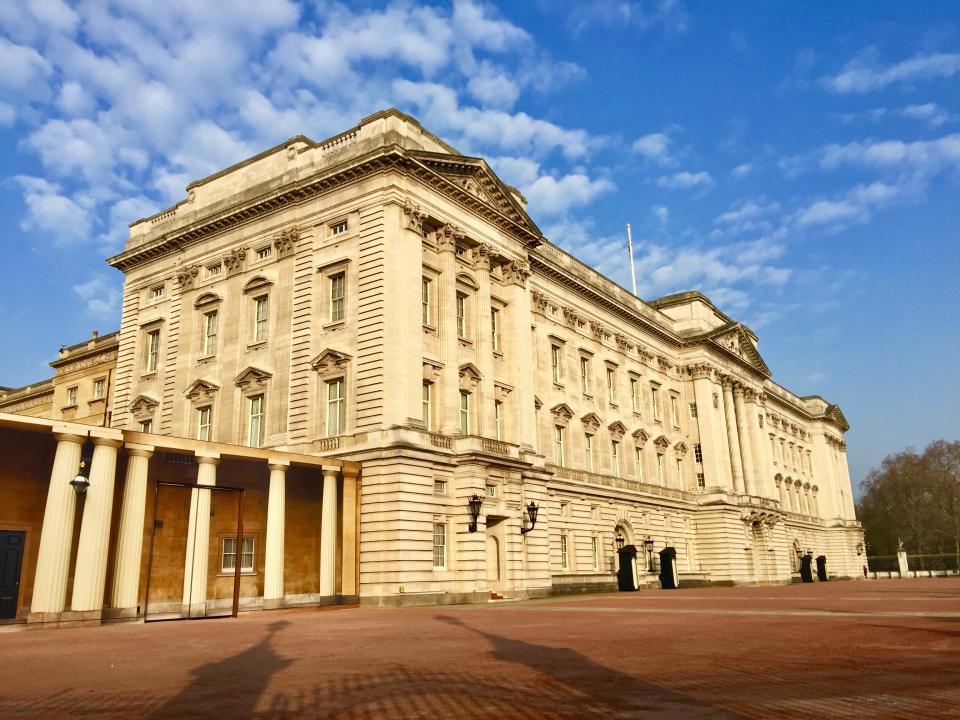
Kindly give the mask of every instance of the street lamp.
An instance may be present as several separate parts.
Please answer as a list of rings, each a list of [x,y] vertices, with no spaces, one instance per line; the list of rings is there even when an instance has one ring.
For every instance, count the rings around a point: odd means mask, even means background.
[[[653,561],[653,550],[655,543],[654,539],[648,535],[644,540],[644,547],[647,554],[648,560],[648,572],[654,572]]]
[[[528,533],[534,529],[536,522],[539,508],[532,500],[526,509],[530,522],[530,527],[528,528],[521,527],[520,531],[522,535]]]
[[[615,538],[616,545],[618,551],[623,549],[625,542],[625,538],[623,534],[618,532]]]
[[[475,494],[468,500],[468,505],[471,518],[471,522],[468,526],[468,531],[472,533],[477,531],[477,525],[483,500],[479,495]]]
[[[864,550],[864,546],[863,542],[859,542],[856,547],[856,551],[858,556],[862,555]]]
[[[69,483],[71,485],[78,496],[82,496],[86,491],[90,484],[89,479],[90,466],[92,462],[93,450],[93,442],[88,438],[84,444],[81,453],[81,457],[77,474]]]

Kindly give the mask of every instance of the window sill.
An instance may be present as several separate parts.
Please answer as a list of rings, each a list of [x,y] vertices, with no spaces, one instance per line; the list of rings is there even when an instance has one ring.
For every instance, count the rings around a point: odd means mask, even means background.
[[[266,346],[268,341],[266,340],[262,340],[253,342],[247,344],[247,350],[253,350],[260,349]]]
[[[242,578],[243,577],[255,577],[259,574],[254,570],[247,571],[245,570],[241,570],[240,574]],[[216,576],[219,577],[228,577],[232,578],[236,574],[232,571],[219,571]]]
[[[141,374],[140,380],[151,380],[156,379],[157,375],[157,371],[151,371],[146,373]]]
[[[558,382],[554,381],[553,386],[555,390],[561,391],[565,390],[565,386],[562,384]]]
[[[633,410],[632,413],[634,417],[640,418],[643,416],[642,415],[639,411]]]
[[[75,402],[74,404],[67,404],[69,405],[62,406],[61,410],[75,410],[79,407],[78,406]]]
[[[498,350],[494,350],[493,355],[495,359],[503,360],[504,356],[503,352]]]
[[[216,360],[216,355],[208,355],[200,357],[197,361],[197,364],[200,365],[208,364]]]
[[[322,325],[322,330],[334,330],[339,329],[346,326],[346,319],[330,322]]]
[[[106,399],[107,398],[100,398],[94,398],[88,401],[88,405],[93,405],[103,403],[105,403]]]
[[[613,409],[618,409],[619,407],[617,403],[610,401],[609,402],[609,407]]]
[[[428,324],[423,324],[422,326],[424,332],[430,334],[434,335],[438,335],[438,331],[436,327],[432,325]]]
[[[582,392],[582,398],[587,401],[589,402],[593,402],[594,398],[592,395],[586,392]]]
[[[462,337],[458,337],[458,341],[461,346],[473,348],[473,342],[466,338]]]

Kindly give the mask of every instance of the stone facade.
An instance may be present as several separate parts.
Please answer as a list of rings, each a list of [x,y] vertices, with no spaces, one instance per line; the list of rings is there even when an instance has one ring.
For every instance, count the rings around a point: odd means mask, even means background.
[[[390,109],[365,118],[357,127],[319,144],[301,136],[187,187],[187,198],[161,214],[133,223],[125,250],[108,261],[126,274],[115,383],[114,427],[359,461],[362,465],[360,600],[381,605],[485,600],[491,591],[524,598],[563,589],[608,588],[615,582],[615,535],[642,549],[644,538],[677,551],[681,583],[789,583],[800,551],[827,555],[831,575],[860,576],[855,549],[863,535],[854,515],[843,435],[848,426],[838,407],[817,396],[800,397],[773,381],[750,329],[725,315],[698,292],[681,293],[650,302],[642,301],[547,241],[527,213],[522,195],[499,180],[483,159],[464,156],[403,114]],[[477,532],[469,532],[468,500],[475,494],[484,499]],[[524,509],[532,500],[540,509],[532,532]],[[640,581],[654,579],[643,558]]]

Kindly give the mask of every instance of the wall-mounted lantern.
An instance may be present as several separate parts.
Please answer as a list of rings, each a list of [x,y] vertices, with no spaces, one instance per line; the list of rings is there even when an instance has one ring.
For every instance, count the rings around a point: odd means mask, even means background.
[[[539,508],[532,500],[527,507],[526,511],[530,521],[530,526],[527,528],[521,527],[520,531],[523,535],[533,530],[536,524]]]
[[[655,542],[652,536],[647,535],[643,542],[648,559],[648,572],[654,572],[653,553]]]
[[[92,461],[94,447],[92,441],[88,438],[84,444],[81,453],[81,457],[77,474],[69,483],[73,488],[78,496],[84,495],[90,484],[89,479],[90,468]]]
[[[470,524],[468,526],[468,531],[472,533],[477,531],[478,525],[478,520],[483,500],[479,495],[475,494],[469,499],[468,504],[471,520]]]

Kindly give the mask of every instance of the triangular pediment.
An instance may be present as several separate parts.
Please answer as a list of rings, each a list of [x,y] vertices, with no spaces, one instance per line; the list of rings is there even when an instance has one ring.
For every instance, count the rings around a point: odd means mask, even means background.
[[[211,382],[202,379],[198,379],[188,386],[184,392],[185,396],[191,399],[202,397],[208,397],[219,391],[219,386]]]
[[[424,151],[409,151],[413,157],[473,198],[488,206],[493,208],[537,237],[542,237],[541,231],[527,214],[514,195],[515,191],[498,178],[485,160],[479,158]]]
[[[347,354],[330,348],[326,348],[311,361],[311,368],[316,371],[322,373],[333,370],[340,370],[344,369],[352,358]]]
[[[141,394],[130,404],[130,412],[135,415],[141,413],[153,411],[159,405],[159,401],[147,395]]]
[[[249,385],[261,385],[267,380],[272,377],[272,373],[262,369],[251,366],[247,366],[234,380],[234,384],[241,387]]]
[[[674,445],[674,449],[675,453],[682,456],[687,453],[688,449],[687,445],[682,441],[680,441]]]
[[[608,430],[612,436],[622,438],[626,432],[627,428],[621,421],[615,421],[608,425]]]
[[[659,435],[654,441],[654,445],[659,449],[663,451],[667,449],[670,445],[670,441],[663,435]]]
[[[745,328],[738,322],[718,329],[708,335],[709,341],[723,349],[727,353],[740,359],[753,367],[767,377],[771,376],[771,371],[762,358]]]
[[[459,374],[461,378],[468,377],[475,380],[479,380],[482,379],[482,374],[476,366],[472,363],[465,363],[459,367]]]
[[[836,424],[841,431],[846,432],[850,427],[848,422],[840,409],[838,405],[830,405],[827,409],[825,415]]]
[[[561,417],[568,420],[574,416],[574,413],[570,406],[565,403],[559,403],[550,409],[551,414],[559,418]]]
[[[650,436],[646,430],[642,428],[639,428],[633,432],[632,436],[639,445],[642,446],[649,440]]]
[[[580,418],[582,424],[587,428],[594,432],[599,428],[602,423],[602,419],[594,412],[590,412]]]

